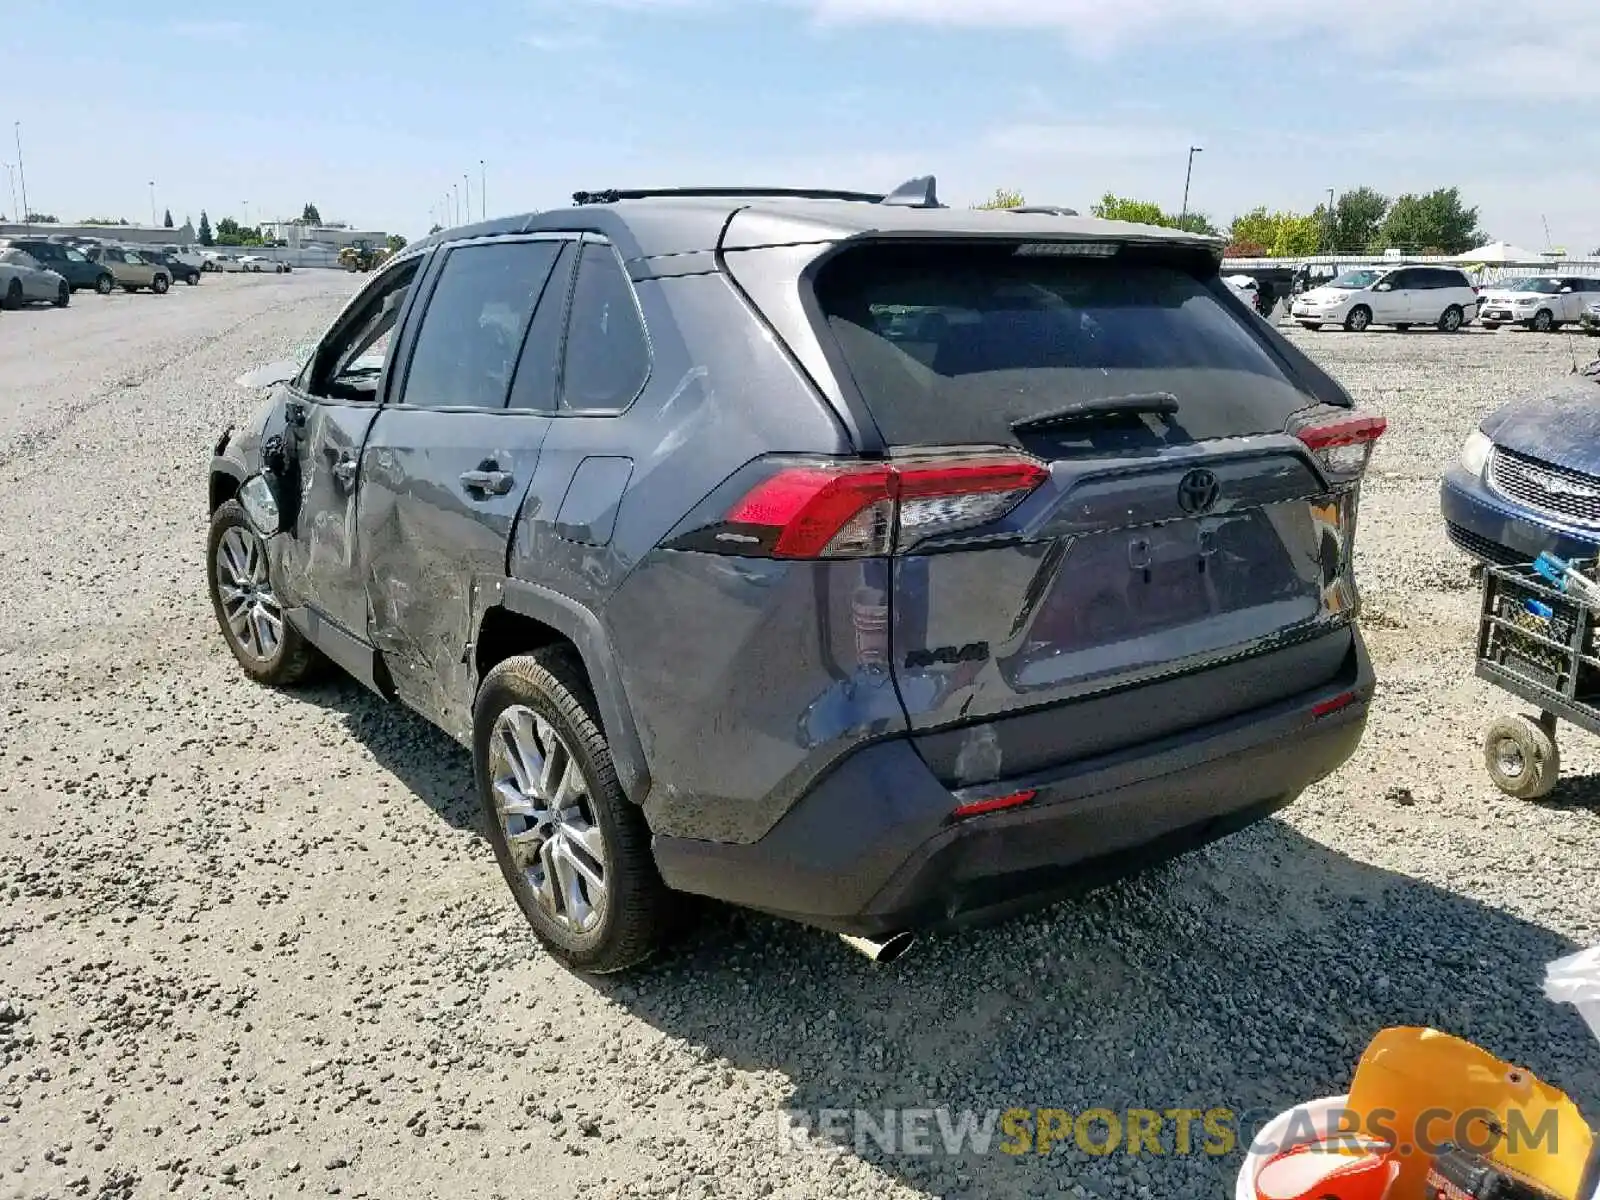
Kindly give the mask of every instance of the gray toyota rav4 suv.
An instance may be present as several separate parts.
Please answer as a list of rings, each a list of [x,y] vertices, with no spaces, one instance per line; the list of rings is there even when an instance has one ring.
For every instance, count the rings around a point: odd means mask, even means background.
[[[445,231],[405,250],[363,285],[306,361],[256,376],[274,390],[256,415],[221,437],[210,466],[209,586],[223,635],[248,676],[288,685],[329,660],[377,693],[413,708],[471,749],[486,825],[503,873],[539,939],[574,969],[613,971],[641,960],[668,934],[675,893],[709,896],[841,933],[877,958],[898,953],[915,931],[1003,915],[1183,851],[1264,817],[1341,764],[1359,744],[1373,687],[1351,564],[1359,484],[1383,419],[1356,413],[1346,392],[1243,304],[1219,278],[1220,243],[1171,230],[1064,215],[946,209],[924,178],[884,196],[772,188],[580,193],[574,207]]]

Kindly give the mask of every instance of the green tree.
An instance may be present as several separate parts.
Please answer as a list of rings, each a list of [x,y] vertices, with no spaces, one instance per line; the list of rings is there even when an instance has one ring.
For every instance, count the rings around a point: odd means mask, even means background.
[[[1380,227],[1379,242],[1373,249],[1393,248],[1412,251],[1431,249],[1447,254],[1459,254],[1487,241],[1489,237],[1478,227],[1478,209],[1465,207],[1457,187],[1438,189],[1425,195],[1405,194],[1394,201]]]
[[[1376,248],[1380,229],[1390,208],[1390,198],[1372,188],[1363,186],[1340,194],[1335,202],[1331,225],[1324,249],[1339,253],[1364,253]]]
[[[1094,216],[1099,218],[1155,225],[1170,224],[1158,204],[1125,197],[1121,197],[1109,192],[1090,208]]]
[[[237,222],[232,217],[224,217],[217,222],[215,233],[215,245],[236,246],[243,244],[243,232]]]
[[[1320,245],[1326,220],[1323,209],[1308,215],[1285,211],[1270,211],[1262,206],[1235,217],[1228,236],[1231,244],[1265,251],[1266,257],[1303,257],[1316,253]]]
[[[305,224],[320,226],[323,222],[316,204],[308,202],[304,206],[300,221]]]
[[[59,218],[52,214],[47,214],[36,212],[28,212],[25,216],[25,223],[34,224],[52,224],[59,223]]]
[[[173,218],[170,209],[166,209],[164,214],[163,227],[170,229],[175,228]]]
[[[96,217],[86,217],[79,221],[78,224],[87,225],[118,226],[126,226],[130,223],[124,218]]]
[[[200,245],[209,247],[215,244],[212,228],[206,211],[202,209],[197,235]]]
[[[428,229],[428,235],[431,235],[441,231],[444,227],[436,222]]]
[[[1020,207],[1026,203],[1024,196],[1020,190],[1001,187],[996,189],[990,198],[972,207],[979,210],[999,210]]]
[[[1213,237],[1220,236],[1220,231],[1205,213],[1190,212],[1181,216],[1174,217],[1169,214],[1164,214],[1161,220],[1156,223],[1200,235]]]
[[[408,243],[406,238],[398,234],[391,234],[387,236],[386,243],[390,252],[397,253],[405,248]]]

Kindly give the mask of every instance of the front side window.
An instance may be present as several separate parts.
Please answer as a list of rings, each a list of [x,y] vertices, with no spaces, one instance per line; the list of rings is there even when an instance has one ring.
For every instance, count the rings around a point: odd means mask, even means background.
[[[649,345],[632,287],[614,250],[600,243],[586,243],[582,248],[570,307],[563,377],[563,406],[576,411],[618,411],[628,406],[646,382],[650,366]]]
[[[134,265],[147,265],[144,259],[134,252],[129,251],[124,253],[123,257],[125,262]]]
[[[65,258],[69,261],[79,263],[84,263],[88,261],[86,257],[78,251],[67,247],[64,251]]]
[[[369,286],[369,290],[354,305],[349,316],[320,344],[311,361],[307,387],[313,395],[343,400],[369,401],[376,398],[394,328],[416,274],[419,259],[401,264]]]
[[[560,249],[560,242],[542,240],[463,246],[450,251],[428,302],[411,356],[400,403],[428,408],[455,407],[498,409],[505,406],[513,372],[534,311]]]

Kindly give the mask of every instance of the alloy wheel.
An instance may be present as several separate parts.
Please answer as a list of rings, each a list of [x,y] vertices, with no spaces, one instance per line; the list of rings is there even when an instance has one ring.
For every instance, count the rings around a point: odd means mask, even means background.
[[[603,918],[608,898],[607,855],[605,841],[582,769],[561,734],[545,718],[524,705],[510,705],[497,718],[490,740],[489,755],[496,809],[509,853],[547,918],[566,931],[579,934],[595,929]]]
[[[219,541],[214,562],[218,594],[229,629],[237,642],[251,658],[263,663],[270,662],[279,652],[283,639],[282,609],[268,577],[266,552],[261,540],[250,531],[236,526],[225,531]]]

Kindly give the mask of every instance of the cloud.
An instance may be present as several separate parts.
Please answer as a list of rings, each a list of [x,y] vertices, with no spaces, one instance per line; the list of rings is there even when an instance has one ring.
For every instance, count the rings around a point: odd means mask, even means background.
[[[190,20],[177,22],[168,27],[173,35],[191,40],[233,45],[243,44],[257,28],[253,23],[239,20],[218,19],[214,20]]]
[[[1099,123],[1025,123],[1002,126],[992,130],[985,136],[988,147],[1005,153],[1066,158],[1122,159],[1165,158],[1185,154],[1194,141],[1187,133],[1156,126],[1122,126]]]
[[[601,44],[599,37],[592,33],[580,31],[567,31],[565,32],[543,32],[527,34],[520,39],[523,44],[538,51],[549,53],[559,53],[596,48]]]

